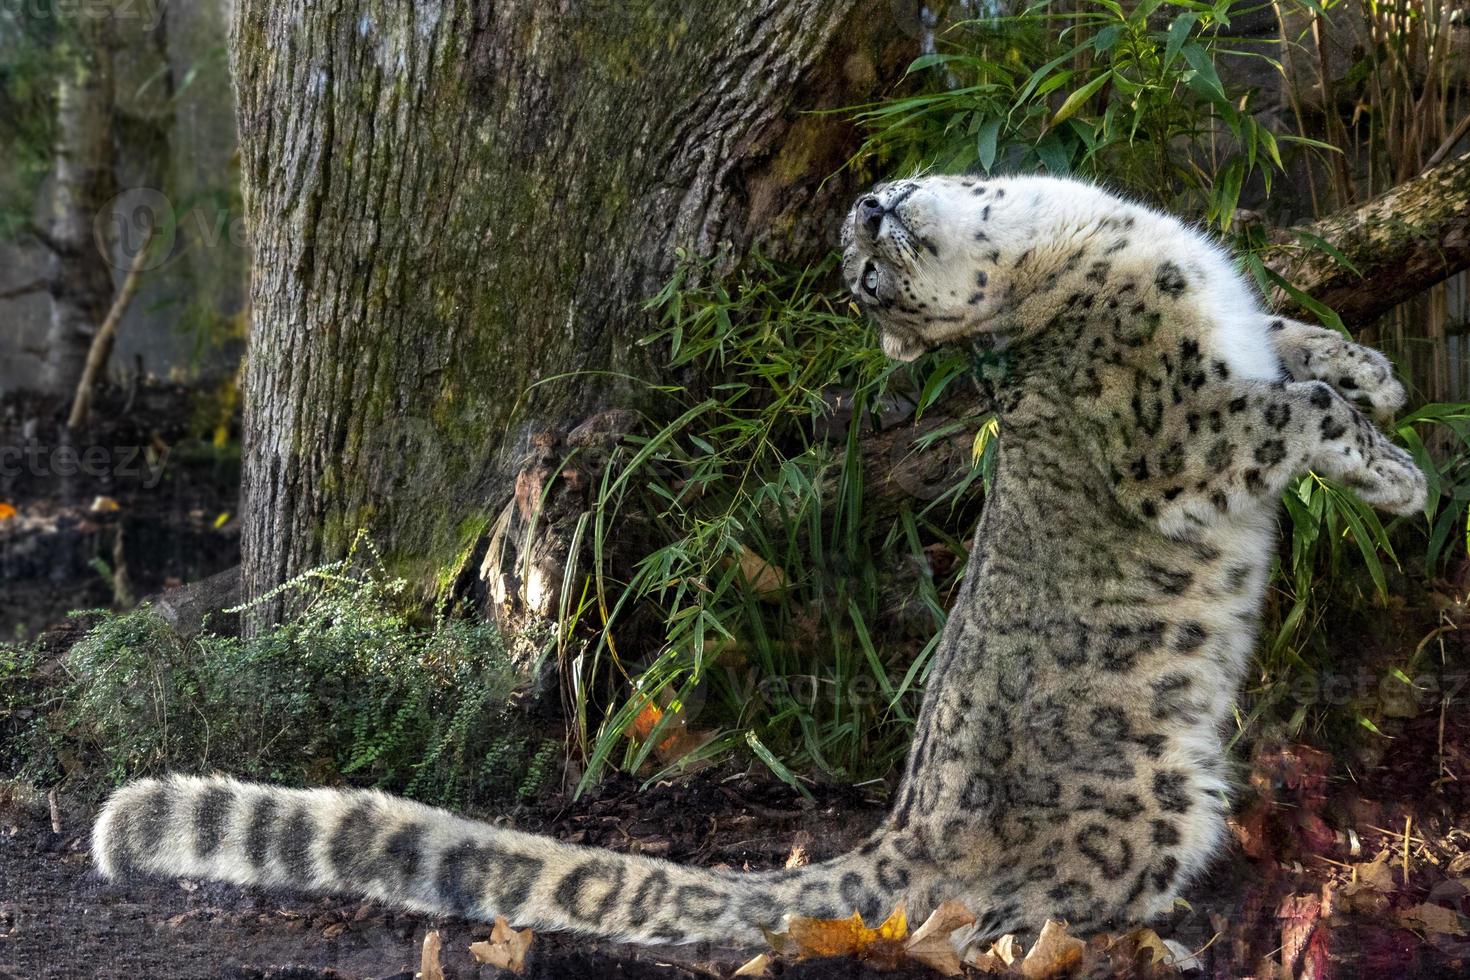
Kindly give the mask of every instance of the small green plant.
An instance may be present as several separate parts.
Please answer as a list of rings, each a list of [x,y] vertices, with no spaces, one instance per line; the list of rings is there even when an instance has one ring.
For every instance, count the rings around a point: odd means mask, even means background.
[[[214,771],[300,784],[340,781],[388,789],[434,803],[456,806],[515,793],[532,794],[550,773],[561,743],[536,736],[514,707],[519,679],[492,624],[447,618],[424,630],[404,616],[404,583],[385,576],[378,567],[358,572],[346,561],[312,571],[282,588],[294,592],[302,610],[289,621],[251,640],[209,634],[183,641],[158,614],[145,607],[124,615],[106,615],[68,655],[63,714],[71,737],[98,755],[113,781],[159,770]]]
[[[40,649],[36,643],[0,643],[0,777],[22,776],[44,782],[52,780],[60,774],[56,741],[46,723],[47,714],[60,700],[43,676],[47,666]]]

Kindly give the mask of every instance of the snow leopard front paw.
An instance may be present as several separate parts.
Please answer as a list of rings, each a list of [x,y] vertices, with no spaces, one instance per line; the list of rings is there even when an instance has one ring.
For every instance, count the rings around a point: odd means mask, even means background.
[[[1365,502],[1379,509],[1398,515],[1412,515],[1424,511],[1427,494],[1427,478],[1407,453],[1395,446],[1387,446],[1391,453],[1382,453],[1366,464],[1363,471],[1353,483],[1354,489]]]
[[[1297,381],[1320,380],[1332,386],[1341,395],[1381,420],[1390,418],[1406,403],[1405,389],[1395,376],[1393,365],[1385,355],[1370,347],[1352,342],[1333,330],[1278,319],[1271,325],[1282,324],[1283,339],[1277,349],[1289,374]]]
[[[1378,509],[1399,515],[1410,515],[1423,511],[1427,496],[1427,479],[1410,454],[1394,444],[1349,406],[1339,402],[1321,425],[1324,445],[1313,467],[1351,489],[1366,503]],[[1344,411],[1349,414],[1348,420],[1342,420],[1339,413]]]

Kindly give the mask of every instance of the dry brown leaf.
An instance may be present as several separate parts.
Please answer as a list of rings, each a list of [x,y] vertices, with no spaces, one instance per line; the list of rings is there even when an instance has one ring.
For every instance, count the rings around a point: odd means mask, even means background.
[[[733,977],[762,977],[767,975],[769,967],[772,962],[772,956],[763,953],[748,961],[732,974]]]
[[[982,953],[977,949],[970,950],[965,957],[964,964],[988,974],[1007,974],[1012,966],[1020,962],[1025,952],[1024,947],[1015,935],[1007,934],[992,944],[989,950]]]
[[[1068,934],[1066,926],[1049,918],[1043,926],[1036,942],[1021,963],[1021,974],[1027,980],[1046,980],[1066,976],[1081,963],[1086,943]]]
[[[894,962],[899,959],[902,951],[901,943],[908,935],[906,913],[901,903],[877,929],[866,926],[860,914],[855,912],[849,919],[827,920],[796,916],[791,919],[785,937],[795,944],[795,954],[804,957],[810,956],[823,957],[849,955]]]
[[[1393,891],[1396,887],[1389,861],[1389,852],[1383,851],[1371,862],[1354,864],[1355,879],[1343,888],[1344,893],[1351,896],[1366,891],[1370,891],[1385,894]]]
[[[759,598],[774,601],[788,588],[784,571],[768,562],[745,545],[741,545],[741,554],[739,560],[739,572],[749,589]]]
[[[1005,934],[993,944],[992,951],[1005,965],[1010,966],[1020,962],[1025,954],[1025,948],[1016,935],[1012,934]]]
[[[420,969],[418,976],[419,980],[445,980],[440,958],[442,946],[442,940],[438,930],[431,930],[425,936],[422,947]]]
[[[976,917],[958,900],[950,900],[941,904],[910,937],[905,945],[905,954],[910,958],[923,963],[946,976],[962,975],[963,970],[962,961],[950,937],[954,931],[974,923]]]
[[[1401,925],[1414,930],[1453,936],[1465,936],[1467,933],[1461,916],[1453,909],[1443,906],[1426,903],[1398,912],[1395,917]]]
[[[988,952],[982,953],[972,948],[966,955],[963,961],[964,965],[983,974],[992,975],[1005,974],[1009,968],[992,953]]]
[[[1136,950],[1147,953],[1149,965],[1157,965],[1170,959],[1172,955],[1164,940],[1154,930],[1146,928],[1140,928],[1124,937]]]
[[[527,929],[518,931],[511,928],[503,916],[497,916],[489,940],[471,944],[469,950],[479,963],[519,973],[524,969],[526,954],[534,937],[533,930]]]

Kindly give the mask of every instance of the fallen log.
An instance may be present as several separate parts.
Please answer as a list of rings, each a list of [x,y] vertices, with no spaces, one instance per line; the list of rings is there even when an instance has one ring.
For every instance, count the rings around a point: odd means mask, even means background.
[[[1270,248],[1261,255],[1265,264],[1303,292],[1335,311],[1349,327],[1365,325],[1399,304],[1470,266],[1470,153],[1442,163],[1364,205],[1337,212],[1299,230],[1326,242],[1353,266],[1347,266],[1306,237]],[[1301,304],[1286,296],[1278,297],[1280,312],[1310,318]]]

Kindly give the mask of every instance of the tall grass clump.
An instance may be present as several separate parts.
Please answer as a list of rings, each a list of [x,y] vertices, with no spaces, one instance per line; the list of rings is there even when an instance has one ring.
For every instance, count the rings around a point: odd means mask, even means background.
[[[943,526],[944,500],[918,501],[876,514],[871,508],[861,438],[929,407],[968,362],[934,357],[911,369],[889,364],[832,277],[833,261],[794,273],[760,260],[734,279],[692,286],[687,267],[653,300],[664,328],[648,341],[668,344],[674,364],[715,380],[702,398],[684,390],[666,390],[671,420],[625,446],[607,467],[584,529],[594,558],[588,586],[574,617],[597,628],[597,639],[576,665],[575,720],[590,782],[610,763],[635,770],[646,762],[689,764],[738,749],[752,753],[787,781],[797,769],[849,781],[884,774],[905,749],[920,680],[943,616],[943,583],[930,575],[924,543],[943,540],[963,551]],[[634,567],[622,569],[610,558],[609,539],[633,527],[645,529],[655,545]],[[894,637],[891,620],[897,608],[906,607],[915,635]],[[923,570],[917,575],[895,576],[897,565]],[[656,624],[652,631],[635,632],[637,622]],[[910,594],[891,594],[901,578]],[[614,683],[599,686],[609,667]]]

